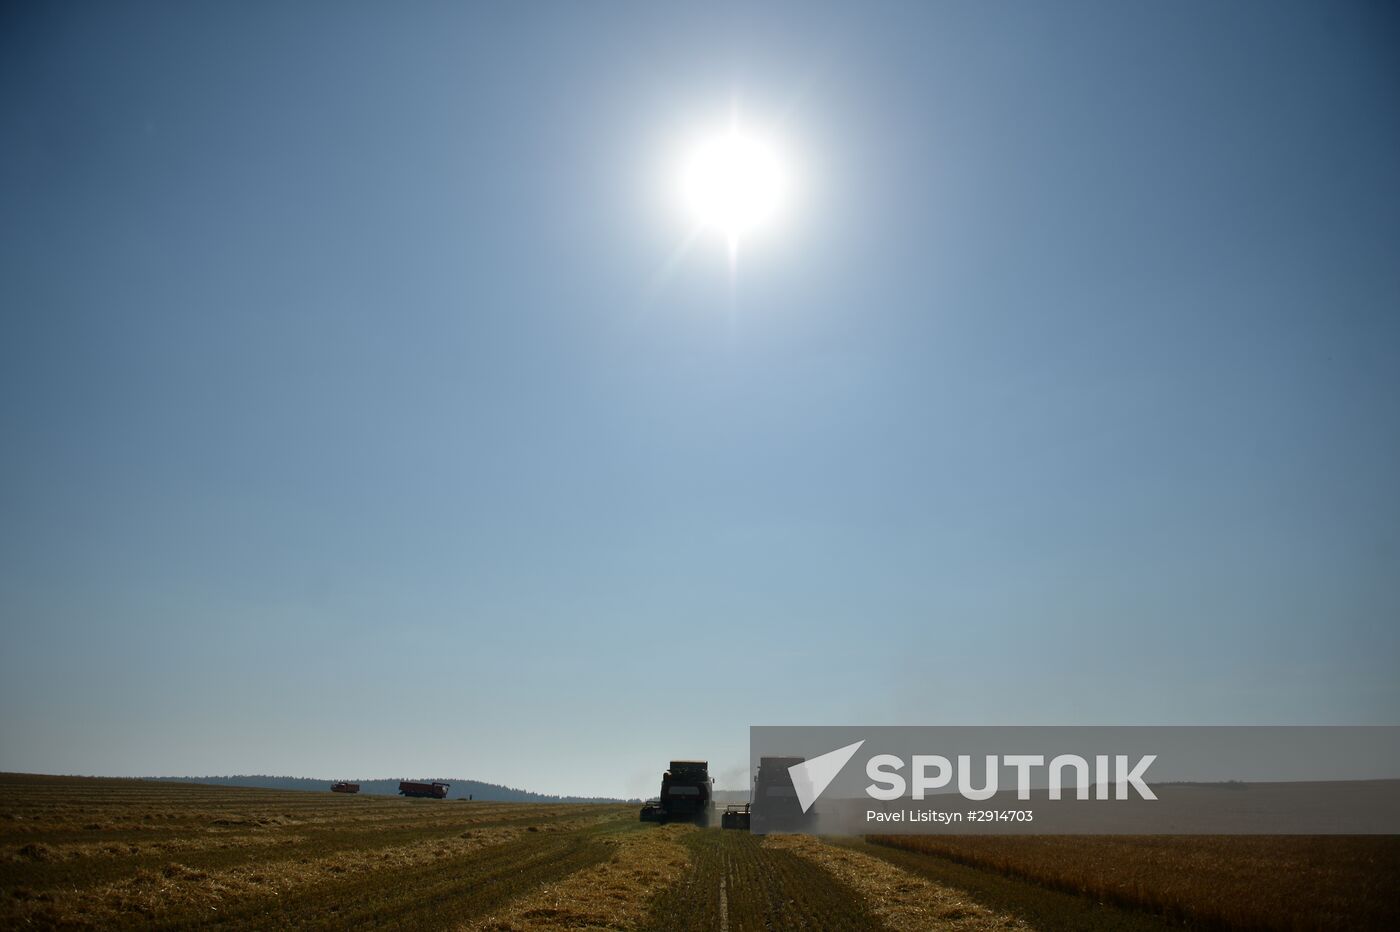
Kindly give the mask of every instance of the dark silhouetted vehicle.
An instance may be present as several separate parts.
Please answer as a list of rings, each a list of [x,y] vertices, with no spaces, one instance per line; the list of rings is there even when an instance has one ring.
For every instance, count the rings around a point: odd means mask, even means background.
[[[450,784],[437,782],[427,783],[401,781],[399,785],[399,794],[408,797],[418,797],[442,799],[446,798]]]
[[[708,762],[677,760],[670,762],[670,767],[663,775],[660,796],[644,805],[640,812],[640,820],[660,822],[677,821],[693,821],[703,826],[709,824],[713,807],[713,782],[708,773]]]
[[[803,757],[761,757],[756,778],[752,802],[754,830],[760,834],[775,830],[794,830],[800,826],[803,820],[803,813],[798,799],[789,768],[805,761]]]
[[[751,804],[729,804],[721,815],[721,828],[726,829],[749,830],[751,823]]]
[[[358,793],[360,789],[360,785],[356,783],[352,783],[341,781],[333,784],[331,788],[331,792],[346,793],[352,794]]]

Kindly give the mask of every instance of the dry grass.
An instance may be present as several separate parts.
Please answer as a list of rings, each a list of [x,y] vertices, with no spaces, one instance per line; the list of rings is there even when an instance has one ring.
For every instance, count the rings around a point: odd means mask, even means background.
[[[544,929],[607,930],[633,929],[644,916],[654,895],[677,881],[691,864],[688,850],[679,843],[682,836],[697,830],[691,825],[670,825],[622,834],[604,839],[615,851],[606,862],[546,886],[502,912],[468,926],[474,932],[531,932]]]
[[[500,899],[526,892],[520,886],[593,864],[608,852],[590,839],[599,826],[634,814],[630,807],[472,803],[347,796],[133,781],[0,775],[0,926],[92,928],[190,926],[239,915],[233,925],[259,928],[270,914],[283,917],[280,924],[335,925],[343,903],[354,900],[366,914],[414,908],[412,884],[430,882],[455,894],[440,910],[457,916],[497,907]],[[496,877],[485,895],[455,882],[453,867],[488,875],[494,855],[521,867],[516,876]]]
[[[1195,836],[1144,837],[1060,836],[886,836],[869,838],[874,843],[930,855],[1086,897],[1156,914],[1194,927],[1244,930],[1285,929],[1400,929],[1400,838],[1385,836]]]
[[[273,867],[262,863],[244,864],[221,870],[204,870],[173,861],[155,869],[140,868],[129,879],[25,904],[48,911],[54,905],[87,921],[100,923],[134,913],[147,918],[216,913],[229,903],[259,896],[278,896],[352,875],[383,871],[401,875],[418,866],[516,840],[532,829],[547,833],[578,830],[594,820],[575,820],[543,826],[515,827],[467,831],[455,837],[429,839],[404,845],[338,854],[319,858],[303,858]],[[20,909],[14,918],[31,922],[37,909]]]
[[[1013,917],[995,912],[973,902],[960,892],[906,872],[874,857],[846,848],[838,848],[806,835],[778,835],[765,838],[764,847],[788,851],[817,864],[860,895],[872,913],[892,932],[923,932],[934,929],[956,932],[981,932],[985,930],[1028,930],[1027,925]]]
[[[130,857],[159,852],[165,855],[174,856],[183,853],[242,848],[262,848],[297,844],[306,840],[308,836],[295,834],[266,835],[222,834],[202,837],[169,839],[144,845],[131,843],[99,842],[55,843],[32,842],[0,849],[0,862],[20,864],[35,862],[75,861],[86,858]]]

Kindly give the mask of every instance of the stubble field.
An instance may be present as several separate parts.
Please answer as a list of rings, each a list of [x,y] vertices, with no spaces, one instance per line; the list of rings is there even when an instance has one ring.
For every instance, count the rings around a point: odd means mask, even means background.
[[[773,929],[896,930],[1255,928],[1386,928],[1394,913],[1399,846],[1394,839],[1271,840],[1267,839],[1174,839],[1148,844],[1100,839],[942,839],[944,846],[836,841],[638,823],[634,806],[516,804],[317,794],[151,782],[0,774],[0,928],[322,928],[741,930]],[[1191,907],[1233,898],[1246,903],[1232,912]]]

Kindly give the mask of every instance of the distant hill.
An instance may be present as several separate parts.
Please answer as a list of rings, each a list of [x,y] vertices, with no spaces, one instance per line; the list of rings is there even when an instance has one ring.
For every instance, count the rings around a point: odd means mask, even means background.
[[[451,784],[448,799],[466,798],[470,795],[474,800],[489,801],[559,803],[612,803],[629,801],[615,798],[599,797],[556,796],[472,780],[431,778],[418,782],[443,782]],[[175,782],[314,792],[327,792],[334,781],[299,777],[259,775],[233,775],[229,776],[177,777],[151,777],[146,779]],[[400,778],[350,780],[360,784],[362,794],[397,795]]]

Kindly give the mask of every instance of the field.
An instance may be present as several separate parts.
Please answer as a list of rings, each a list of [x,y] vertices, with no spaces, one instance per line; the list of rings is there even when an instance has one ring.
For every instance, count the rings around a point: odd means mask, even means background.
[[[577,929],[696,930],[820,929],[938,929],[1395,928],[1400,845],[1393,839],[1114,839],[1020,838],[896,839],[891,843],[833,842],[802,836],[758,838],[745,833],[638,823],[634,806],[463,802],[272,791],[121,780],[0,775],[0,928],[415,928],[485,930]]]
[[[886,850],[893,862],[917,868],[931,860],[970,867],[989,885],[991,874],[1163,917],[1179,925],[1221,929],[1400,929],[1400,839],[1393,836],[1185,836],[1174,837],[1012,836],[943,837],[897,836],[869,839]]]

